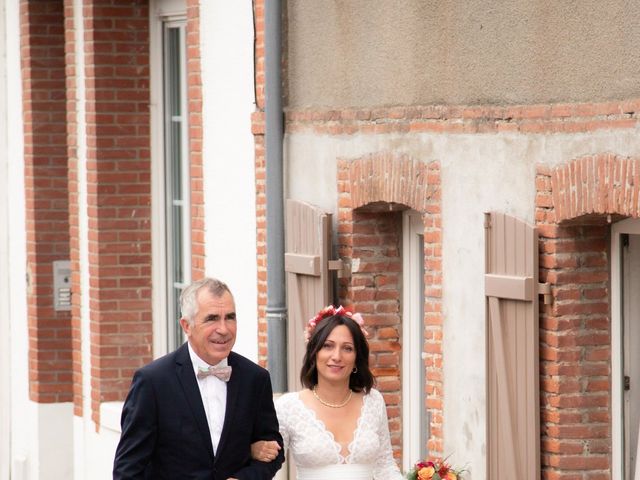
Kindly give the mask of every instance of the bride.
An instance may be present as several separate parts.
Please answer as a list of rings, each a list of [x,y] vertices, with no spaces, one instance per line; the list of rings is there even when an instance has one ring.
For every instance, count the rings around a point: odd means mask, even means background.
[[[298,480],[399,480],[403,478],[393,458],[384,399],[378,390],[372,388],[374,379],[369,367],[369,348],[361,316],[347,311],[342,307],[328,306],[309,321],[305,331],[307,343],[300,379],[305,389],[285,394],[276,401],[276,408],[284,445],[292,455],[296,468]],[[259,442],[252,447],[253,458],[263,461],[274,459],[279,447],[276,442]]]

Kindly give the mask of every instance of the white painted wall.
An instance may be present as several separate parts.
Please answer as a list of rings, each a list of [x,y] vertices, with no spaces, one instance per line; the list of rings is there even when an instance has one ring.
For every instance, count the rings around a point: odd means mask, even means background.
[[[486,446],[485,331],[483,280],[484,268],[484,212],[497,210],[517,217],[534,224],[536,163],[557,165],[584,155],[606,152],[636,156],[640,155],[640,128],[633,131],[607,131],[568,135],[546,135],[497,134],[477,135],[426,134],[406,135],[359,135],[335,137],[305,133],[289,134],[286,138],[286,188],[288,197],[316,204],[337,216],[336,158],[354,158],[380,151],[391,151],[408,154],[415,160],[426,162],[437,160],[441,163],[443,247],[444,382],[444,452],[455,465],[468,465],[470,472],[467,480],[485,479]]]
[[[73,479],[78,480],[88,479],[97,480],[111,480],[115,450],[120,436],[119,425],[119,417],[121,408],[118,404],[117,409],[111,416],[107,415],[107,426],[103,417],[105,408],[101,408],[101,423],[100,431],[96,433],[94,425],[88,418],[74,417],[73,425],[74,429],[73,435],[75,440],[82,443],[81,448],[76,447],[74,454],[83,458],[76,459]],[[117,430],[114,430],[113,421],[117,417]]]
[[[9,286],[11,279],[9,268],[9,252],[8,193],[8,155],[6,151],[0,151],[0,363],[3,367],[0,371],[0,432],[4,432],[0,437],[0,480],[9,480],[11,459],[10,445],[11,419],[10,405],[11,393],[11,370],[10,305]],[[7,66],[5,62],[6,54],[6,35],[5,0],[0,0],[0,60],[0,104],[0,146],[7,146],[7,131],[8,119],[7,102],[9,95],[7,88]]]
[[[253,74],[254,70],[253,44],[254,38],[252,3],[248,1],[211,0],[200,4],[201,61],[203,90],[203,165],[204,181],[206,274],[219,278],[227,283],[234,294],[239,322],[238,334],[234,350],[253,360],[257,360],[257,292],[254,143],[254,138],[251,132],[251,114],[255,109]]]
[[[41,404],[33,403],[33,409],[37,412],[38,426],[36,436],[32,438],[39,443],[39,474],[37,478],[44,480],[69,479],[73,478],[73,433],[72,429],[73,405],[70,401],[65,403]]]
[[[20,480],[22,474],[34,479],[39,467],[38,457],[37,428],[38,416],[33,403],[29,401],[28,384],[28,349],[27,320],[26,251],[24,181],[23,135],[19,46],[19,2],[15,0],[6,0],[5,5],[6,47],[6,58],[7,118],[12,119],[7,124],[6,156],[7,160],[7,193],[5,197],[7,202],[8,248],[8,265],[9,279],[7,292],[10,327],[10,354],[11,376],[10,392],[11,424],[11,460],[12,478]]]

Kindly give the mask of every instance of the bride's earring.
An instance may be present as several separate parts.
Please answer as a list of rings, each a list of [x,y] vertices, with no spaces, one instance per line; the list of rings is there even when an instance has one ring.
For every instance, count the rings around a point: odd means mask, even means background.
[[[358,371],[357,367],[354,367],[353,371],[352,369],[352,374],[354,374],[358,372]]]

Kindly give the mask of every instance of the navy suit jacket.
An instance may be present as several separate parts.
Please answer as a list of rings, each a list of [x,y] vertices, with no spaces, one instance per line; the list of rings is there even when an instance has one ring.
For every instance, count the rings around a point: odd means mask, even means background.
[[[255,461],[250,458],[250,444],[258,440],[276,440],[282,445],[273,400],[269,372],[233,351],[228,358],[228,363],[232,368],[232,374],[227,386],[227,399],[224,423],[216,455],[214,454],[204,408],[186,343],[175,351],[138,370],[134,375],[129,393],[124,404],[121,421],[122,433],[115,455],[113,479],[190,479],[225,480],[230,477],[246,480],[271,480],[284,460],[283,448],[275,461],[269,463]]]

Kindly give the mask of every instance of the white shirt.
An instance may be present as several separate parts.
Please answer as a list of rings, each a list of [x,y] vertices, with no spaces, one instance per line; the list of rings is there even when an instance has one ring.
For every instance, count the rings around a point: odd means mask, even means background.
[[[188,344],[189,354],[191,359],[206,415],[212,443],[214,454],[216,452],[220,439],[224,421],[226,409],[227,383],[219,379],[213,375],[200,379],[197,378],[198,368],[208,369],[210,366],[196,354],[189,342]],[[227,359],[225,358],[216,365],[223,366],[227,366]]]

